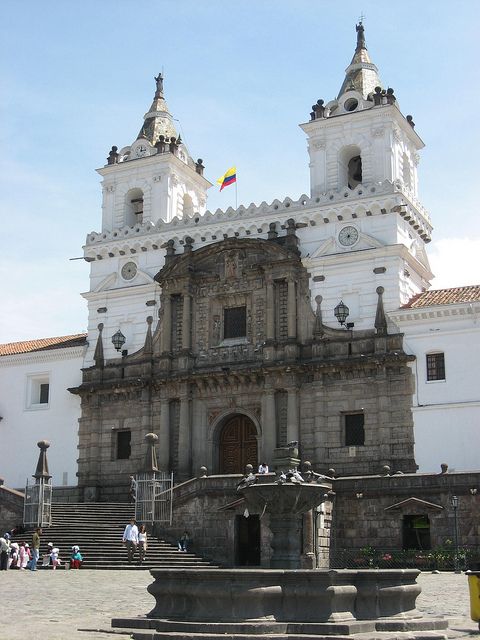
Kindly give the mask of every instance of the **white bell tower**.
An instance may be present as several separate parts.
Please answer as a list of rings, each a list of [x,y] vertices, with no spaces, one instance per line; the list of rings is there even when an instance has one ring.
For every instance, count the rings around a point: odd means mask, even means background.
[[[143,347],[147,329],[153,323],[153,331],[158,320],[159,286],[152,278],[164,264],[166,250],[162,228],[174,220],[193,219],[205,213],[207,197],[206,192],[211,185],[203,176],[204,165],[201,159],[194,161],[176,131],[163,94],[163,76],[158,74],[154,98],[137,138],[131,145],[122,148],[112,147],[106,165],[97,171],[103,177],[102,231],[88,234],[84,252],[85,259],[91,264],[89,292],[83,294],[89,305],[89,349],[87,355],[88,364],[92,363],[96,344],[101,330],[104,355],[107,360],[119,356],[110,339],[119,331],[126,338],[122,349],[132,353]]]
[[[396,310],[415,294],[429,288],[432,276],[424,246],[430,241],[432,228],[429,214],[419,201],[417,167],[424,144],[415,131],[412,116],[403,116],[392,88],[383,88],[378,72],[367,51],[363,24],[357,26],[356,49],[337,97],[326,104],[321,99],[313,106],[309,122],[300,125],[308,137],[311,199],[324,209],[323,220],[318,216],[309,223],[316,225],[319,243],[310,253],[305,261],[312,275],[312,293],[322,295],[328,318],[341,298],[350,307],[357,328],[371,327],[371,318],[375,316],[376,286],[383,286],[385,310]]]

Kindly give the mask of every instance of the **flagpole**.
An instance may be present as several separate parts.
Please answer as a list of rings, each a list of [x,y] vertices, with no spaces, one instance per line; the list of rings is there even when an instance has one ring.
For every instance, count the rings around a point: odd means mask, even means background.
[[[238,209],[237,194],[237,181],[235,181],[235,193],[236,207],[234,208]]]

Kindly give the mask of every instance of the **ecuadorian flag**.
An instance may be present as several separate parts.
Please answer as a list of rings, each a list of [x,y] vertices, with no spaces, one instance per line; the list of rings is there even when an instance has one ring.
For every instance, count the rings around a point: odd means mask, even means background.
[[[228,171],[219,179],[216,181],[221,185],[220,190],[220,191],[225,187],[230,185],[236,182],[236,167],[234,166]]]

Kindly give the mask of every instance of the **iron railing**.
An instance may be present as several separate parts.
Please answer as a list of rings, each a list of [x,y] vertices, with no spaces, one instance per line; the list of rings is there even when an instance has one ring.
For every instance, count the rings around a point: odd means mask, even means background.
[[[172,524],[172,504],[173,474],[168,474],[160,472],[154,473],[140,473],[136,475],[136,486],[135,517],[138,523],[165,523]]]
[[[23,520],[25,526],[42,527],[51,526],[52,522],[51,508],[52,496],[52,487],[50,483],[42,482],[29,485],[27,480],[24,501],[24,516]]]
[[[382,549],[372,549],[330,549],[330,568],[335,569],[393,569],[416,568],[420,570],[455,570],[456,556],[455,549],[414,550]],[[460,568],[467,571],[472,561],[478,561],[478,556],[461,549],[459,555]]]

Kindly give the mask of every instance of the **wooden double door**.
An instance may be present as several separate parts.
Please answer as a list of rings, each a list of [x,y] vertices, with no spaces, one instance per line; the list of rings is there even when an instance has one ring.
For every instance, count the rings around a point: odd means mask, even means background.
[[[220,434],[219,450],[220,456],[220,473],[224,474],[241,473],[245,473],[245,468],[247,464],[252,464],[255,472],[257,471],[258,461],[257,432],[254,423],[247,416],[239,415],[230,419],[223,427]]]

